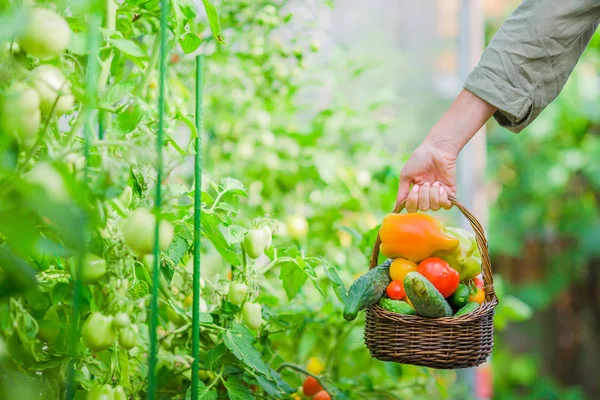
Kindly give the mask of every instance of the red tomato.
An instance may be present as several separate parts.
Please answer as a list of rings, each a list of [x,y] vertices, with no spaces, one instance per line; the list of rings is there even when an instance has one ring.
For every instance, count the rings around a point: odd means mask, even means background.
[[[387,286],[386,291],[386,293],[388,297],[395,300],[400,300],[402,299],[407,295],[403,286],[403,282],[399,281],[393,281]]]
[[[430,281],[443,296],[445,298],[451,296],[456,290],[460,282],[460,277],[458,272],[452,268],[450,266],[446,261],[436,257],[432,257],[422,261],[419,265],[417,271]]]
[[[322,390],[316,394],[313,398],[313,400],[331,400],[331,397],[326,391]]]
[[[484,287],[484,283],[481,277],[480,276],[476,276],[473,280],[474,283],[476,288],[482,288]]]
[[[312,376],[308,376],[303,384],[303,392],[305,396],[312,396],[322,391],[322,387],[318,381],[314,378]]]

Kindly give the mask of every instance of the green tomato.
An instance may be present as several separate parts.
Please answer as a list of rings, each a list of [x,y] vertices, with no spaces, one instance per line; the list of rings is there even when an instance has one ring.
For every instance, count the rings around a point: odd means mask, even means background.
[[[60,116],[72,110],[74,103],[74,97],[71,93],[71,89],[70,84],[65,77],[60,69],[52,65],[45,64],[37,67],[31,71],[32,83],[33,88],[37,91],[40,97],[40,109],[42,113],[48,115],[52,112],[55,115]]]
[[[38,93],[32,88],[26,84],[17,82],[7,89],[3,94],[0,110],[0,130],[14,135],[27,145],[30,145],[36,138],[41,125],[40,98]]]
[[[289,216],[286,220],[286,224],[289,236],[293,239],[297,240],[301,240],[306,238],[309,228],[308,223],[305,217],[300,215]]]
[[[91,284],[95,283],[106,274],[107,270],[106,264],[106,260],[100,257],[90,253],[89,253],[84,256],[83,264],[81,267],[81,274],[80,279],[83,284]],[[79,266],[76,259],[72,266],[72,275],[77,276]]]
[[[25,176],[25,178],[28,183],[35,185],[43,189],[45,193],[52,201],[60,203],[66,203],[69,199],[69,193],[65,184],[63,177],[54,166],[47,162],[38,162]]]
[[[168,319],[174,324],[177,326],[182,326],[184,325],[186,321],[184,317],[182,316],[175,310],[171,307],[167,307],[167,311],[166,309]]]
[[[139,208],[132,212],[124,223],[123,230],[123,234],[125,242],[133,251],[139,254],[152,254],[154,247],[154,242],[156,218],[152,212],[145,208]],[[169,221],[161,220],[159,230],[159,248],[163,251],[167,249],[173,240],[174,232],[173,226]]]
[[[56,310],[54,306],[49,308],[44,317],[43,320],[38,323],[38,337],[43,341],[49,343],[55,343],[56,339],[60,332],[60,320]]]
[[[246,296],[248,290],[248,286],[243,283],[232,282],[229,287],[227,299],[230,303],[237,305],[241,305],[243,301]]]
[[[89,390],[85,400],[115,400],[114,393],[112,387],[106,384],[107,385],[98,385],[94,386]]]
[[[109,316],[106,316],[98,312],[93,312],[84,323],[81,330],[82,339],[84,344],[94,353],[107,349],[112,346],[116,338],[117,331],[113,323],[113,318]]]
[[[124,328],[119,331],[118,338],[120,346],[127,350],[129,350],[136,346],[137,342],[137,336],[135,332],[131,326],[129,326]]]
[[[264,251],[267,243],[267,239],[265,231],[261,230],[251,229],[246,234],[244,238],[244,248],[246,252],[250,258],[255,259],[259,257]]]
[[[246,302],[242,308],[242,314],[243,320],[247,327],[254,330],[259,328],[262,324],[262,309],[259,303]]]
[[[115,315],[114,319],[114,323],[117,328],[124,328],[130,325],[131,321],[127,313],[120,312]]]
[[[115,397],[115,400],[127,400],[127,395],[125,392],[125,391],[122,386],[116,386],[113,392]]]
[[[27,19],[23,32],[19,38],[19,42],[22,48],[29,54],[42,60],[48,60],[58,56],[68,47],[70,32],[71,32],[68,24],[64,18],[50,10],[42,8],[33,8]]]
[[[128,399],[126,394],[124,390],[121,386],[116,386],[114,389],[114,400],[126,400]]]
[[[265,225],[265,226],[261,228],[264,233],[266,240],[265,249],[269,249],[272,245],[272,232],[271,228],[267,225]]]

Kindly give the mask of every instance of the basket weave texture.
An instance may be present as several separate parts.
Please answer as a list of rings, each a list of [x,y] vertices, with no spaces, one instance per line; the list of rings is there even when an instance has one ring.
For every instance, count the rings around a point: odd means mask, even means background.
[[[369,308],[366,313],[365,342],[372,356],[380,360],[440,369],[455,369],[473,367],[485,362],[493,349],[493,319],[495,307],[498,303],[493,286],[493,280],[487,242],[483,229],[477,220],[456,198],[449,196],[451,203],[458,208],[469,221],[476,235],[476,240],[482,256],[482,269],[484,285],[485,301],[478,309],[471,313],[459,317],[427,318],[419,316],[393,313],[375,305]],[[381,241],[378,234],[371,258],[370,269],[377,265]],[[401,202],[393,212],[398,213],[404,209],[405,202]]]

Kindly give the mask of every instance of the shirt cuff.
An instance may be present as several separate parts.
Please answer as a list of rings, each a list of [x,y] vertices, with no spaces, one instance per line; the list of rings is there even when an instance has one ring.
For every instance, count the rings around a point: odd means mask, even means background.
[[[532,101],[527,95],[512,87],[484,71],[480,67],[475,67],[465,82],[464,88],[498,109],[494,116],[497,122],[502,126],[513,132],[517,133],[524,129],[531,122],[530,118],[532,110]]]

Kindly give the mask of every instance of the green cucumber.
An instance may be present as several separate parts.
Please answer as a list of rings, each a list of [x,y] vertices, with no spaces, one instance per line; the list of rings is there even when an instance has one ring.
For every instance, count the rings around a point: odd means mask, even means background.
[[[380,265],[372,269],[367,273],[358,278],[349,288],[345,304],[343,315],[346,320],[351,321],[355,319],[359,311],[367,308],[376,303],[382,297],[385,292],[387,287],[391,281],[389,273],[389,266],[392,264],[390,259]]]
[[[439,291],[422,275],[417,272],[409,272],[404,279],[404,285],[407,295],[416,311],[420,315],[425,317],[434,318],[445,317],[452,316],[452,310],[450,306]]]
[[[468,314],[474,311],[479,308],[479,303],[475,302],[469,302],[469,303],[456,312],[455,316],[459,316]]]
[[[447,299],[452,308],[456,311],[460,309],[469,303],[470,290],[468,286],[464,283],[460,283],[456,291]]]
[[[400,300],[395,300],[383,297],[378,301],[378,305],[386,310],[399,314],[414,315],[416,314],[414,308],[410,306],[407,302]]]

